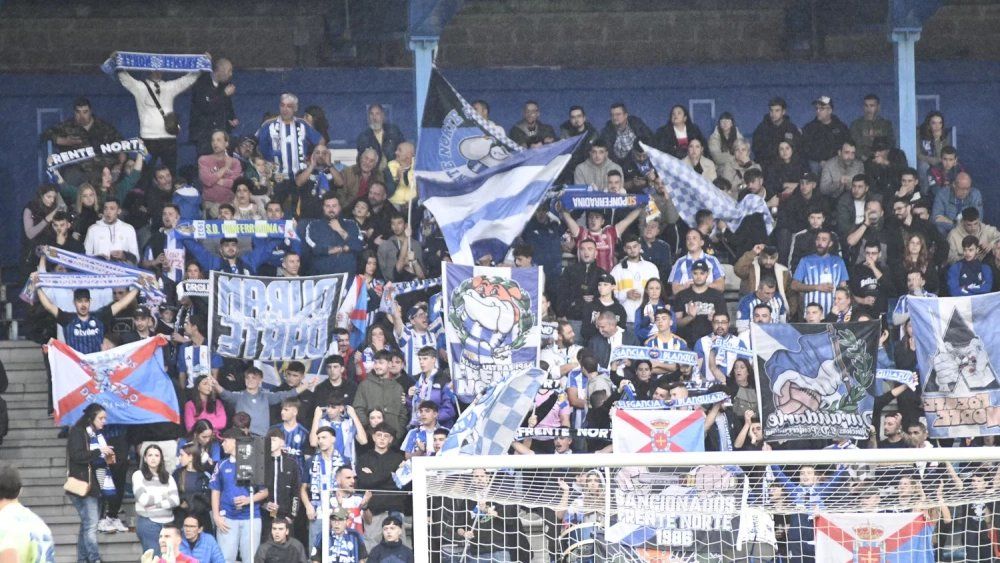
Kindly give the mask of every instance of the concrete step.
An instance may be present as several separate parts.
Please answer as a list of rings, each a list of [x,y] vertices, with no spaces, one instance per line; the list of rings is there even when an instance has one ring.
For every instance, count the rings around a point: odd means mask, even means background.
[[[8,379],[10,383],[21,383],[44,382],[48,376],[44,364],[40,361],[28,364],[20,363],[12,366],[5,363],[5,368],[8,373]]]
[[[11,416],[10,423],[10,432],[7,437],[13,438],[19,433],[28,430],[42,430],[54,437],[58,435],[58,428],[53,419],[48,416],[46,408],[38,409],[42,412],[33,414],[22,410],[20,416],[16,417]]]
[[[16,411],[26,410],[36,410],[41,409],[43,415],[47,415],[47,397],[43,394],[37,394],[35,395],[15,395],[7,399],[8,408],[10,412],[10,416],[13,417]]]
[[[40,429],[36,430],[22,430],[15,434],[13,438],[8,437],[4,442],[3,447],[8,448],[63,447],[65,446],[66,439],[57,438],[57,433],[49,429]]]
[[[44,374],[36,380],[11,382],[5,395],[8,396],[17,396],[17,395],[41,393],[43,395],[47,393],[47,384]]]
[[[21,427],[13,427],[10,436],[4,441],[4,447],[13,447],[21,441],[31,441],[31,443],[41,440],[65,440],[56,438],[58,431],[53,424],[52,420],[47,418],[43,420],[25,421]]]

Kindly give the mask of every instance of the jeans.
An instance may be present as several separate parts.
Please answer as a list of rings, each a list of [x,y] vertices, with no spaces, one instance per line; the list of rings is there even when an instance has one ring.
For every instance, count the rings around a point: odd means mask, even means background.
[[[260,518],[241,520],[226,518],[229,529],[228,534],[217,530],[216,538],[219,545],[227,562],[235,561],[238,552],[242,561],[252,562],[254,554],[251,550],[251,541],[256,549],[259,545],[258,541],[260,536],[261,522]]]
[[[162,527],[162,524],[153,521],[146,517],[137,515],[135,522],[136,533],[141,544],[143,553],[151,548],[156,556],[160,556],[160,550],[158,538]]]
[[[77,557],[78,563],[94,563],[101,560],[97,537],[97,526],[99,517],[98,504],[98,498],[90,496],[84,497],[69,494],[67,495],[80,517],[80,524],[77,543]]]

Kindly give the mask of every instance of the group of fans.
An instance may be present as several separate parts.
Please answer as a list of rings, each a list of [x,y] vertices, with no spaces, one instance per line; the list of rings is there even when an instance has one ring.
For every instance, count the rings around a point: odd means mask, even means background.
[[[403,533],[411,507],[405,483],[393,477],[411,456],[435,455],[459,413],[474,397],[456,395],[449,374],[437,287],[397,296],[391,315],[378,311],[384,284],[435,278],[450,255],[434,219],[417,202],[413,146],[376,103],[368,107],[368,126],[357,136],[358,162],[343,168],[331,162],[329,127],[321,107],[300,108],[296,95],[281,94],[278,110],[242,134],[232,103],[236,90],[232,63],[216,58],[212,72],[167,80],[155,73],[140,80],[121,70],[117,78],[135,98],[145,150],[63,167],[24,210],[24,275],[60,270],[42,250],[53,247],[147,269],[168,298],[153,309],[137,301],[138,289],[116,288],[111,304],[93,309],[88,288],[75,289],[71,304],[59,304],[39,287],[29,332],[40,342],[57,335],[80,353],[93,353],[161,333],[171,340],[164,358],[178,395],[183,424],[107,425],[107,412],[94,404],[68,433],[69,474],[91,484],[84,496],[70,495],[81,516],[78,560],[99,561],[97,533],[126,532],[121,503],[127,493],[135,497],[135,530],[145,548],[162,555],[158,536],[180,528],[178,550],[199,561],[302,561],[321,557],[323,518],[329,518],[328,554],[336,561],[413,561]],[[540,206],[507,256],[482,256],[481,265],[540,266],[544,271],[542,367],[551,374],[523,427],[566,432],[564,437],[537,435],[514,442],[512,454],[611,452],[610,436],[578,437],[573,429],[610,427],[611,407],[626,393],[637,399],[679,400],[705,392],[725,392],[726,400],[706,406],[705,445],[708,450],[827,448],[829,441],[766,442],[761,431],[754,362],[746,358],[750,323],[854,321],[889,317],[880,343],[879,366],[916,370],[915,345],[905,314],[907,295],[970,295],[992,291],[1000,252],[1000,232],[983,222],[982,198],[953,145],[941,113],[931,112],[920,127],[918,162],[907,162],[874,95],[868,95],[850,127],[833,113],[834,101],[822,95],[813,102],[817,116],[800,130],[789,118],[785,101],[775,97],[749,137],[726,112],[706,137],[679,105],[655,132],[621,103],[612,104],[606,125],[598,129],[579,105],[558,128],[542,122],[539,104],[529,101],[508,136],[526,148],[585,134],[562,180],[608,193],[650,193],[652,205],[639,209],[587,210],[581,215],[546,203]],[[208,302],[199,296],[176,296],[180,281],[207,278],[210,271],[287,277],[342,273],[370,296],[364,343],[351,347],[353,324],[345,317],[337,333],[338,353],[311,367],[294,361],[276,366],[282,383],[265,389],[261,367],[217,355],[208,343]],[[754,193],[766,201],[775,222],[770,233],[761,214],[745,217],[736,231],[705,209],[685,224],[640,142],[679,158],[735,201]],[[465,545],[456,561],[517,561],[525,551],[497,540],[507,522],[487,500],[461,507],[461,522],[440,522],[442,541]],[[918,390],[894,383],[876,401],[871,438],[858,447],[929,447]],[[201,219],[294,219],[296,238],[196,240],[176,235],[179,221]],[[121,139],[119,132],[81,97],[71,119],[45,132],[55,152]],[[651,361],[610,361],[616,346],[640,345],[698,352],[694,366]],[[237,442],[251,436],[265,437],[266,473],[238,483],[234,457]],[[163,114],[190,88],[191,120],[179,133],[169,128]],[[185,135],[199,155],[196,163],[177,164],[177,142]],[[584,473],[564,483],[573,497],[594,494]],[[587,517],[568,499],[558,516],[565,524]],[[489,104],[479,99],[472,106],[489,121]],[[739,286],[739,299],[727,302],[726,291]]]

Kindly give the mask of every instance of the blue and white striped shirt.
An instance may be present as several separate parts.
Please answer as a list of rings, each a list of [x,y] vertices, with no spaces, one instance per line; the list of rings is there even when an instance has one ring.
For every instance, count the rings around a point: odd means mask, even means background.
[[[431,332],[417,332],[411,325],[406,325],[403,329],[402,333],[397,340],[401,351],[404,357],[407,373],[411,374],[420,373],[418,358],[417,357],[420,349],[427,346],[436,347],[436,335]]]
[[[707,283],[711,283],[725,275],[720,262],[715,256],[702,252],[700,256],[694,257],[689,253],[681,257],[674,263],[669,276],[669,283],[676,283],[680,284],[692,282],[691,269],[693,263],[699,260],[703,260],[708,264],[709,268]]]
[[[849,280],[849,273],[841,257],[830,254],[820,256],[816,254],[811,254],[802,258],[796,268],[794,275],[795,280],[807,285],[832,284],[835,288]],[[813,301],[822,307],[824,315],[829,314],[834,298],[834,291],[827,292],[811,291],[804,294],[804,303],[807,305]]]
[[[291,123],[284,123],[279,117],[262,124],[257,133],[258,147],[263,157],[269,161],[274,162],[278,167],[277,171],[291,178],[298,172],[306,167],[306,162],[314,147],[322,141],[322,135],[302,119],[295,117]]]

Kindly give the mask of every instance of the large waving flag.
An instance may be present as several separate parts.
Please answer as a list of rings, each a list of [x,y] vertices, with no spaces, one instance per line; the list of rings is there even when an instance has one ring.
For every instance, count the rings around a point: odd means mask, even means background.
[[[617,409],[612,420],[612,436],[613,448],[616,453],[649,453],[695,451],[704,451],[704,439],[705,413],[700,407],[693,410],[649,410]]]
[[[454,263],[472,264],[488,253],[499,263],[512,242],[519,234],[571,157],[582,136],[564,140],[536,149],[522,150],[506,136],[502,128],[482,118],[435,69],[432,74],[422,122],[415,170],[421,202],[434,216],[443,234]]]
[[[546,371],[533,367],[505,378],[478,397],[458,418],[441,448],[439,455],[501,455],[507,452],[514,440],[523,420],[529,413],[534,405],[534,399],[538,389],[548,376]]]
[[[140,341],[93,354],[80,354],[64,343],[53,339],[48,343],[47,350],[51,371],[57,424],[62,426],[71,425],[81,417],[87,405],[94,402],[101,404],[107,411],[108,423],[128,425],[167,422],[180,423],[177,398],[174,387],[164,368],[161,347],[167,345],[167,339],[160,334]]]
[[[714,185],[682,161],[645,144],[641,145],[649,157],[651,162],[670,193],[670,197],[682,219],[691,226],[696,224],[694,217],[699,210],[706,209],[712,211],[715,218],[726,221],[733,230],[737,230],[744,217],[761,212],[768,234],[773,230],[774,222],[766,203],[761,197],[753,194],[746,195],[742,201],[737,203]]]
[[[815,517],[816,563],[842,563],[876,561],[891,563],[933,563],[935,551],[931,539],[932,526],[926,521],[921,513],[851,513],[821,514]]]
[[[338,328],[350,329],[349,339],[352,349],[359,350],[363,345],[369,323],[368,306],[368,289],[364,276],[359,274],[355,278],[338,309],[336,316]]]

